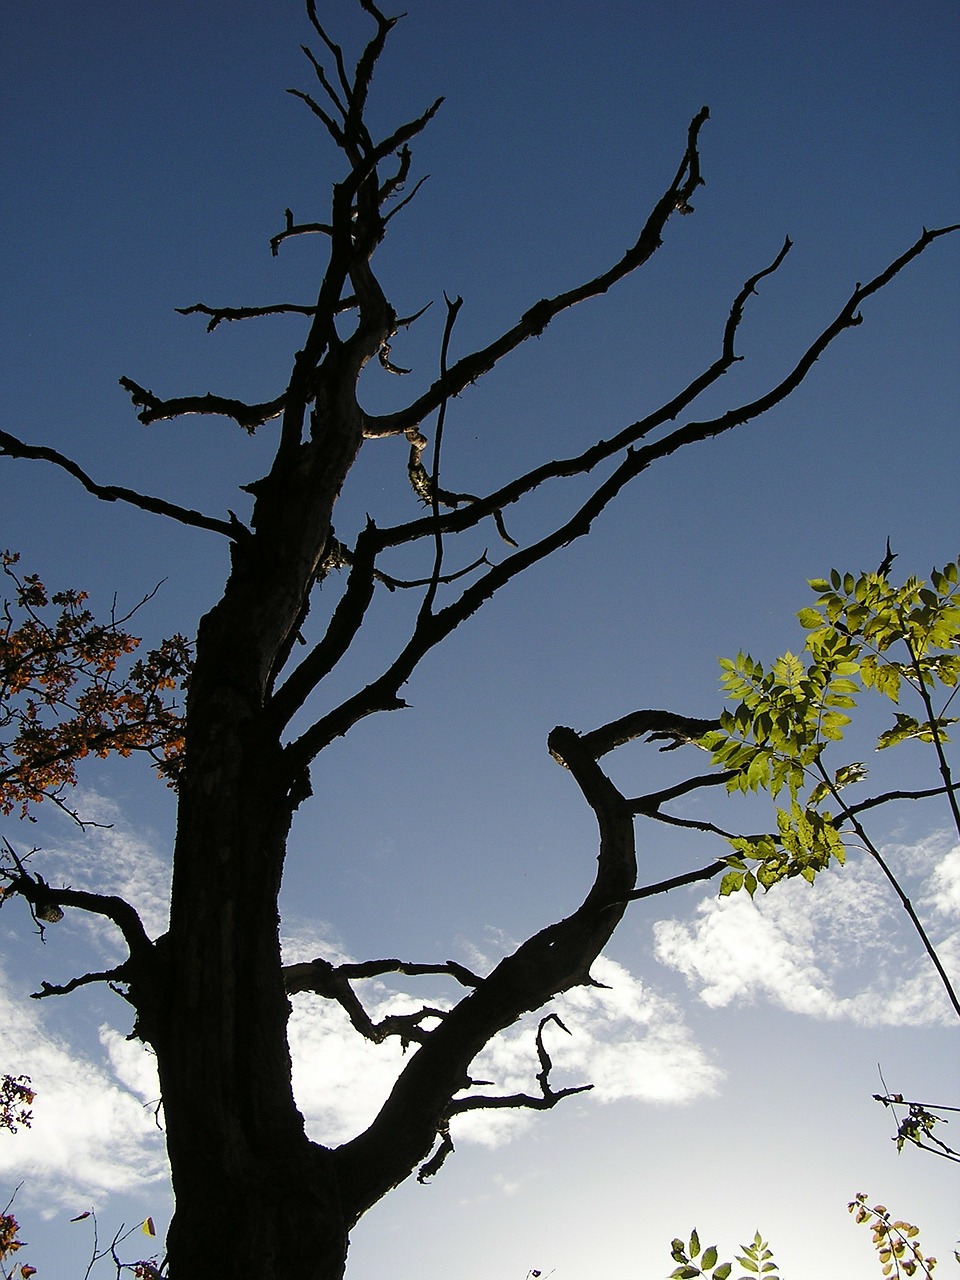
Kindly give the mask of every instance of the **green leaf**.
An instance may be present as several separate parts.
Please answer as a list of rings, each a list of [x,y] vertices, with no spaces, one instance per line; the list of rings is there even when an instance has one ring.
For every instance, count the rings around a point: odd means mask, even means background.
[[[697,1231],[695,1228],[691,1234],[689,1244],[689,1255],[691,1259],[695,1258],[699,1255],[701,1247]]]
[[[861,781],[867,777],[868,771],[861,762],[852,762],[837,769],[835,775],[835,785],[838,790]]]
[[[769,758],[765,753],[759,752],[754,757],[747,770],[747,784],[750,789],[755,791],[762,787],[766,788],[769,784],[770,766]]]
[[[802,627],[807,630],[811,630],[822,626],[824,621],[822,614],[816,609],[811,607],[807,607],[798,611],[796,615]]]
[[[919,722],[913,717],[902,713],[896,713],[894,726],[880,734],[877,745],[877,750],[882,750],[918,735],[921,729]]]
[[[730,871],[724,875],[721,881],[719,892],[719,897],[724,897],[729,896],[733,893],[738,891],[743,887],[744,879],[744,873],[739,871]]]
[[[732,1263],[727,1262],[722,1264],[713,1271],[711,1280],[728,1280],[732,1271]]]
[[[832,688],[835,692],[855,694],[861,691],[860,685],[855,681],[844,679],[835,679],[832,683]]]
[[[808,806],[815,807],[821,803],[830,793],[830,788],[825,782],[820,782],[815,785],[810,794],[808,801]]]
[[[710,1246],[703,1251],[702,1263],[703,1269],[708,1269],[712,1268],[716,1265],[718,1257],[718,1252],[715,1246]]]

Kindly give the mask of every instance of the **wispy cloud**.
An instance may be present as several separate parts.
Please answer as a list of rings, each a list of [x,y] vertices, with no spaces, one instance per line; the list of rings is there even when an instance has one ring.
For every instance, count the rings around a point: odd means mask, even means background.
[[[46,1029],[36,1007],[6,974],[0,974],[0,1023],[3,1027],[4,1070],[29,1074],[37,1094],[32,1127],[13,1134],[0,1134],[0,1185],[11,1187],[24,1180],[22,1197],[47,1209],[84,1207],[109,1193],[146,1185],[166,1176],[162,1137],[156,1127],[152,1110],[143,1103],[157,1096],[156,1074],[146,1051],[132,1044],[120,1051],[114,1041],[122,1041],[118,1033],[103,1029],[100,1037],[108,1051],[107,1061],[95,1061]],[[125,1065],[122,1076],[115,1070],[123,1058]]]
[[[602,956],[593,967],[593,976],[605,986],[576,988],[551,1004],[571,1034],[552,1026],[545,1035],[553,1065],[553,1087],[593,1083],[590,1099],[600,1103],[627,1098],[650,1103],[684,1103],[717,1091],[721,1076],[685,1026],[680,1010],[614,961]],[[370,1124],[406,1061],[395,1040],[378,1047],[358,1037],[337,1005],[307,996],[297,997],[290,1026],[295,1092],[311,1133],[326,1142],[341,1142]],[[537,1093],[536,1074],[539,1069],[535,1040],[539,1015],[533,1015],[494,1039],[470,1068],[476,1078],[494,1082],[490,1094]],[[453,1129],[457,1137],[491,1146],[508,1140],[526,1128],[533,1118],[529,1112],[482,1110],[458,1116]],[[391,991],[380,981],[356,984],[372,1018],[419,1009],[421,1001]],[[435,993],[426,994],[427,1003],[442,1007],[444,1000]]]
[[[65,883],[75,888],[120,895],[137,910],[148,932],[155,937],[164,931],[167,924],[171,862],[169,851],[160,854],[154,841],[131,825],[114,802],[94,791],[82,790],[77,796],[76,807],[90,824],[82,829],[57,823],[44,830],[43,851],[37,867],[48,881]],[[71,921],[87,921],[89,936],[100,938],[103,949],[120,951],[113,926],[99,918],[70,912]]]
[[[862,1025],[932,1025],[950,1020],[951,1014],[940,982],[900,905],[873,861],[865,856],[851,859],[845,869],[823,873],[813,887],[800,880],[783,883],[752,901],[744,894],[701,900],[694,920],[664,920],[654,926],[656,953],[661,962],[681,972],[706,1004],[717,1008],[734,1002],[766,999],[793,1012],[828,1019],[845,1018]],[[884,855],[911,888],[911,895],[924,911],[929,933],[948,972],[960,973],[960,848],[953,848],[940,832],[922,842],[888,847]]]

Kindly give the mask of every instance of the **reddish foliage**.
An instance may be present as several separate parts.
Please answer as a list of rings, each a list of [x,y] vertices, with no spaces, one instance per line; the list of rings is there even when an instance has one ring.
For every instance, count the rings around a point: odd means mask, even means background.
[[[16,1132],[18,1127],[29,1127],[32,1121],[32,1112],[28,1109],[34,1100],[35,1094],[30,1087],[30,1078],[25,1075],[14,1077],[6,1074],[0,1077],[0,1128]]]
[[[19,556],[6,551],[0,555],[0,567],[14,586],[13,601],[3,600],[0,616],[0,813],[9,814],[18,807],[24,817],[30,807],[76,783],[76,762],[91,753],[103,757],[113,752],[126,756],[137,749],[148,752],[170,784],[175,784],[183,754],[182,714],[170,695],[185,688],[192,658],[187,640],[176,634],[120,672],[119,663],[139,646],[141,640],[121,628],[128,618],[99,623],[86,605],[86,593],[69,589],[50,595],[36,574],[19,577],[12,568]]]

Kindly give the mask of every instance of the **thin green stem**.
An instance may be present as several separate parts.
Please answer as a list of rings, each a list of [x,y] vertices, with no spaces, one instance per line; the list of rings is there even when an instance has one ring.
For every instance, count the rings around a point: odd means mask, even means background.
[[[951,771],[944,751],[942,738],[927,683],[924,678],[918,655],[912,642],[909,632],[905,625],[904,630],[904,639],[918,683],[918,691],[923,702],[926,712],[933,743],[937,756],[940,773],[947,789],[947,795],[958,834],[960,834],[960,803],[953,787]]]
[[[846,804],[824,768],[819,758],[816,762],[816,769],[832,797],[840,807],[846,820],[850,823],[864,846],[873,858],[889,882],[912,922],[934,967],[939,975],[956,1014],[960,1018],[960,1000],[923,925],[894,873],[869,837],[856,816]]]

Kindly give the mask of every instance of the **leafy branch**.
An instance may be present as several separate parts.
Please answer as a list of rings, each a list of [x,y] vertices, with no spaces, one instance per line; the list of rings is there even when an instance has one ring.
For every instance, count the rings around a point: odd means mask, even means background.
[[[671,1256],[679,1265],[670,1273],[669,1280],[696,1280],[699,1276],[712,1280],[728,1280],[733,1270],[733,1263],[725,1262],[717,1265],[719,1255],[716,1246],[711,1245],[703,1249],[695,1228],[687,1244],[678,1237],[672,1241]],[[741,1245],[743,1253],[734,1257],[744,1271],[734,1280],[749,1280],[753,1276],[766,1276],[770,1280],[778,1280],[779,1270],[768,1245],[757,1230],[751,1243]]]
[[[960,572],[955,561],[932,573],[929,585],[913,576],[897,588],[888,579],[890,552],[878,572],[855,576],[832,570],[829,579],[814,579],[809,583],[818,596],[816,607],[802,608],[796,616],[809,633],[805,647],[807,661],[788,651],[768,669],[742,651],[735,660],[721,659],[722,686],[738,705],[721,713],[720,725],[700,738],[715,764],[726,772],[728,792],[768,791],[775,800],[785,789],[790,806],[776,809],[777,833],[728,838],[734,849],[719,891],[725,896],[745,888],[752,897],[759,883],[766,890],[782,879],[799,876],[810,882],[833,862],[844,865],[846,852],[842,828],[848,825],[883,873],[909,916],[958,1016],[960,1000],[908,896],[857,815],[872,802],[850,805],[841,791],[867,778],[863,762],[847,762],[829,773],[823,760],[827,747],[842,740],[858,695],[871,688],[898,703],[902,688],[911,688],[923,704],[923,720],[897,710],[893,726],[878,735],[878,751],[914,739],[934,745],[942,784],[932,794],[945,795],[960,834],[960,808],[946,751],[947,727],[957,719],[946,715],[960,679]],[[836,815],[822,806],[828,799],[836,805]]]
[[[919,1227],[902,1220],[892,1220],[886,1207],[882,1205],[868,1207],[866,1193],[859,1193],[847,1208],[854,1216],[856,1222],[871,1228],[872,1240],[878,1254],[884,1276],[897,1278],[918,1276],[931,1278],[937,1262],[935,1257],[924,1257],[919,1240]]]

